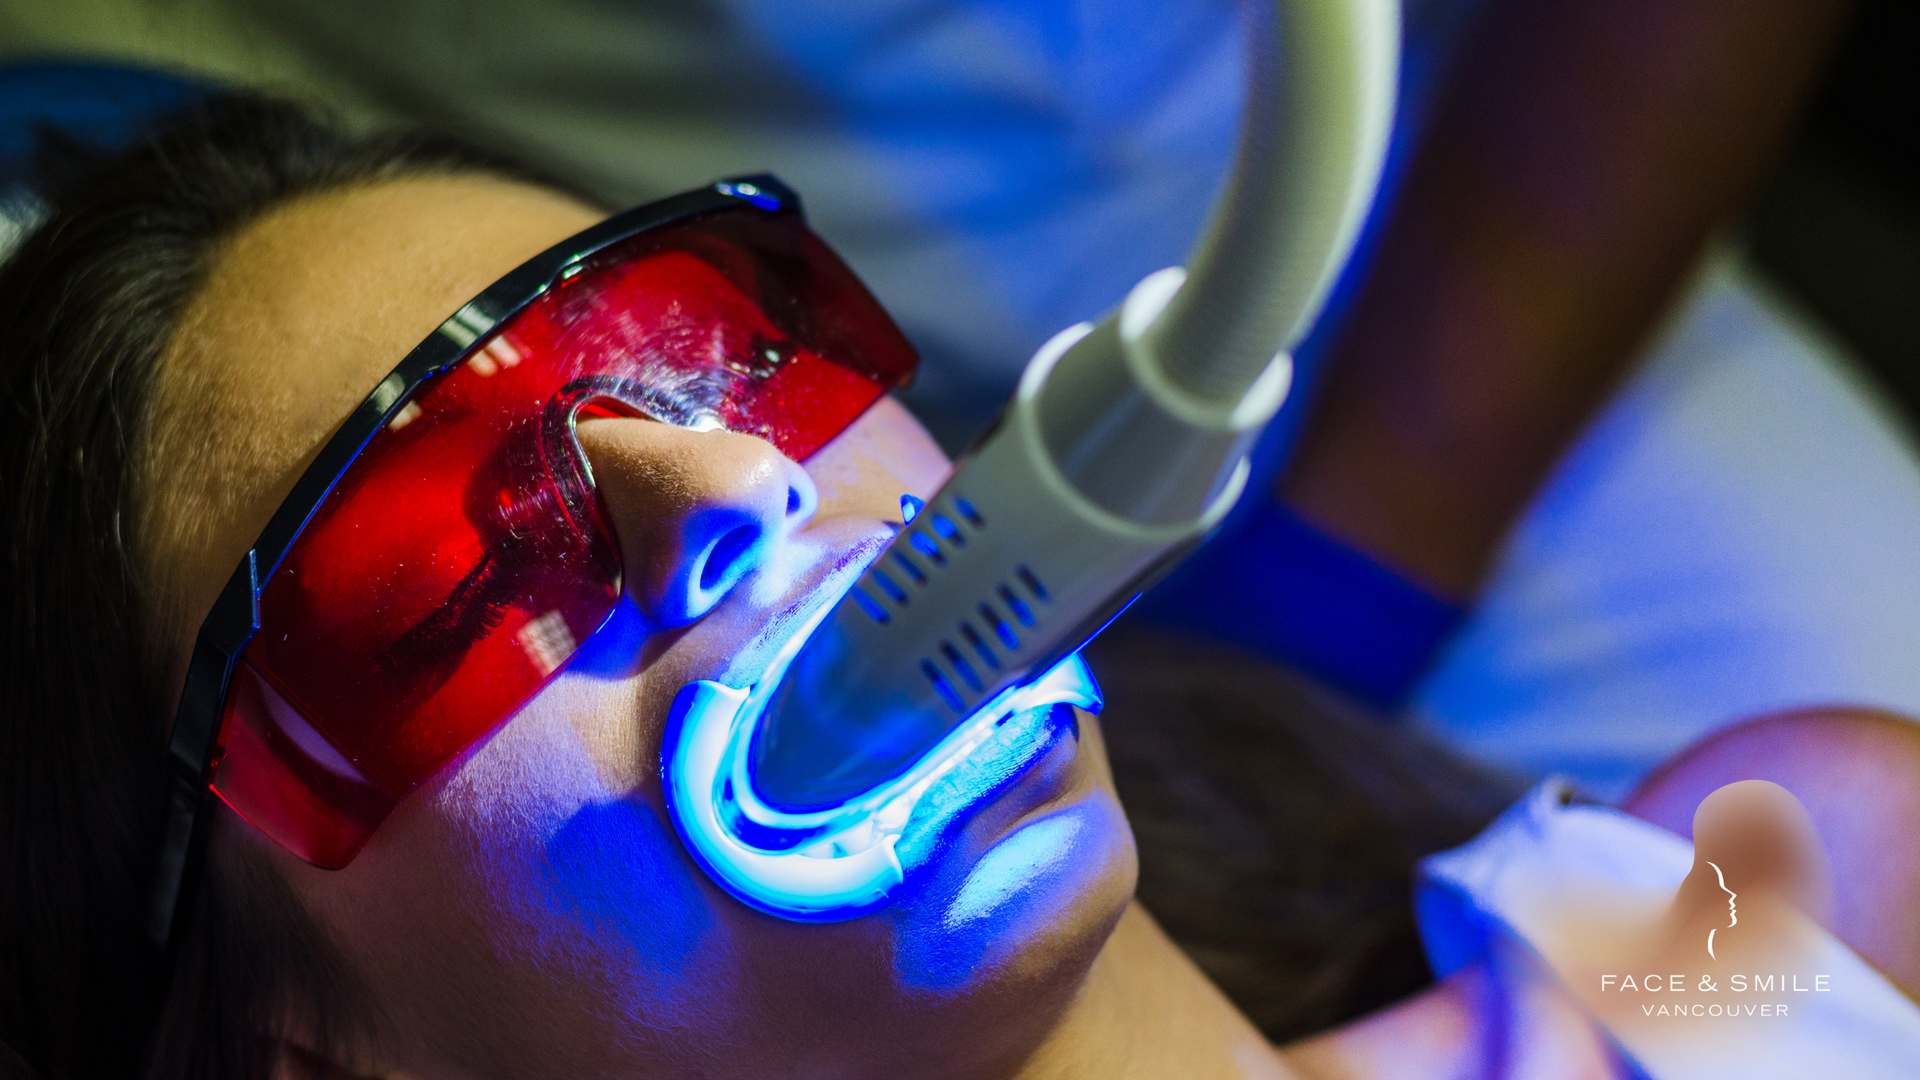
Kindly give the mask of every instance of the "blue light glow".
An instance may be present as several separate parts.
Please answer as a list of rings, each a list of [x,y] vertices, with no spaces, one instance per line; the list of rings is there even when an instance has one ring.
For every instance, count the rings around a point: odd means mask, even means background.
[[[713,921],[694,876],[671,852],[669,827],[639,799],[590,804],[580,809],[547,844],[547,890],[573,921],[583,921],[618,940],[661,973],[681,972],[695,956]]]
[[[1006,725],[1007,720],[1065,703],[1097,711],[1101,698],[1091,676],[1076,654],[1063,661],[1037,681],[1006,691],[961,723],[909,770],[875,789],[825,810],[788,814],[764,805],[755,795],[747,767],[749,748],[763,702],[757,690],[771,691],[807,634],[802,632],[757,686],[742,690],[703,680],[686,685],[675,699],[668,721],[662,768],[669,808],[680,836],[710,877],[747,905],[790,920],[824,922],[852,918],[886,904],[905,877],[896,845],[928,790],[940,787],[943,802],[978,801],[998,791],[1007,778],[963,768],[971,754],[1008,726],[1041,737],[1046,725]]]
[[[949,930],[992,914],[1006,901],[1066,861],[1081,826],[1079,819],[1070,815],[1056,815],[1026,826],[987,852],[974,867],[944,915],[943,922]]]

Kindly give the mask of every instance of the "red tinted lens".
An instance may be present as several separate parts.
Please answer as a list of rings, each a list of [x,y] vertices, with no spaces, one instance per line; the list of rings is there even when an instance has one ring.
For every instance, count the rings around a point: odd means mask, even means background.
[[[718,427],[764,437],[796,460],[810,455],[913,371],[912,349],[856,278],[790,213],[730,210],[639,234],[589,261],[513,317],[458,367],[425,383],[361,453],[308,523],[261,594],[261,627],[236,672],[223,723],[224,752],[214,788],[235,809],[288,848],[320,866],[343,866],[395,802],[520,708],[609,616],[622,590],[618,549],[572,440],[572,419],[580,407],[609,398],[669,424]]]

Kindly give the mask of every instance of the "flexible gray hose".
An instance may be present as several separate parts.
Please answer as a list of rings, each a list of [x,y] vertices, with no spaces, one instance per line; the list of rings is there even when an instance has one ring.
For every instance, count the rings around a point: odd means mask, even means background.
[[[743,704],[747,716],[765,709],[754,743],[754,773],[735,788],[763,793],[769,829],[900,776],[976,712],[1066,659],[1159,571],[1185,554],[1222,520],[1248,484],[1248,449],[1287,394],[1292,348],[1316,317],[1370,206],[1391,125],[1399,48],[1398,0],[1248,0],[1252,28],[1248,99],[1235,172],[1186,273],[1176,268],[1149,275],[1101,323],[1069,327],[1037,352],[999,424],[962,458],[953,476],[889,545],[785,668]]]
[[[1398,0],[1260,0],[1242,7],[1252,26],[1247,92],[1236,163],[1231,179],[1188,265],[1187,282],[1139,342],[1173,385],[1207,403],[1230,406],[1242,400],[1280,349],[1291,350],[1312,326],[1354,242],[1373,197],[1393,118],[1399,33]]]

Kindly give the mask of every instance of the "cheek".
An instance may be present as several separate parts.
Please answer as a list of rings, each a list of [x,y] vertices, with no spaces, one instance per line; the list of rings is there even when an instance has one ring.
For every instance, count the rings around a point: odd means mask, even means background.
[[[657,775],[658,731],[642,719],[660,715],[646,699],[646,680],[602,681],[587,674],[560,679],[461,772],[436,799],[438,811],[460,823],[475,876],[484,876],[500,901],[503,934],[536,943],[530,958],[550,964],[555,945],[630,986],[638,979],[662,989],[683,970],[713,927],[709,893],[668,823]]]
[[[610,1022],[651,1024],[713,1007],[729,995],[699,962],[723,931],[713,912],[720,899],[685,856],[665,813],[652,763],[658,749],[644,679],[608,679],[565,674],[444,777],[411,796],[345,874],[355,875],[362,901],[348,911],[361,954],[396,1000],[436,1002],[435,1015],[420,1017],[443,1037],[486,1040],[490,1033],[447,1029],[460,1010],[479,1017],[520,1008],[535,1016],[560,1007]]]
[[[1106,941],[1133,892],[1138,867],[1131,832],[1116,800],[1102,790],[1079,802],[1020,827],[903,911],[896,922],[895,976],[903,985],[941,994],[994,992],[1081,972]]]
[[[802,463],[820,492],[820,519],[844,516],[886,519],[898,518],[900,494],[911,493],[926,499],[935,493],[951,473],[951,462],[907,410],[891,398],[882,398],[857,422]]]

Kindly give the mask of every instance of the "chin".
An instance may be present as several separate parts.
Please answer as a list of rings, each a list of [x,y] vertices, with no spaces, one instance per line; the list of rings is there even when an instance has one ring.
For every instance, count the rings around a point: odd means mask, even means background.
[[[888,915],[893,927],[895,980],[904,988],[923,993],[966,998],[1010,996],[1029,1001],[1052,985],[1069,996],[1105,943],[1133,895],[1138,859],[1131,832],[1112,788],[1096,726],[1084,715],[1076,729],[1066,732],[1001,793],[954,822],[936,858],[909,876],[908,887]]]

